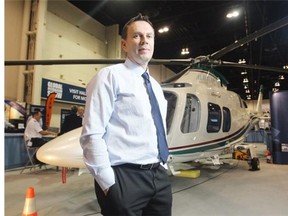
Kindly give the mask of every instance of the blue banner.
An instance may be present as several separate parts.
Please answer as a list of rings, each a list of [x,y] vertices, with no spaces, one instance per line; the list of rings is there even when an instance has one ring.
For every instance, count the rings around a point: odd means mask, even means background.
[[[57,93],[55,100],[55,101],[62,102],[67,102],[75,104],[85,104],[86,100],[86,89],[84,88],[56,81],[47,79],[42,79],[42,86],[41,97],[45,99],[49,96],[50,93],[55,92]]]

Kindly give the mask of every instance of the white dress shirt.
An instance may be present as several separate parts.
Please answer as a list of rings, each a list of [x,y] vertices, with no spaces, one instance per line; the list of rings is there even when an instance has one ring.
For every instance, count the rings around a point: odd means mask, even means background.
[[[32,118],[31,118],[26,126],[24,133],[24,136],[26,141],[31,139],[32,138],[42,138],[42,135],[39,133],[44,130],[41,127],[39,123],[36,119]],[[32,144],[29,140],[28,145],[29,146],[33,145]]]
[[[27,120],[26,123],[27,126],[29,122],[33,117],[34,116],[30,115]],[[41,118],[38,123],[39,123],[41,128],[43,127],[43,119]]]
[[[115,183],[115,179],[113,170],[111,166],[119,165],[124,163],[143,164],[155,163],[159,161],[156,130],[151,113],[151,107],[148,94],[145,86],[144,79],[140,76],[145,72],[143,68],[126,59],[125,63],[113,65],[102,69],[92,79],[87,86],[86,92],[87,96],[85,110],[82,134],[80,140],[83,151],[84,161],[87,167],[98,183],[103,190],[107,189]],[[166,130],[165,122],[167,107],[167,102],[164,97],[161,87],[157,81],[150,76],[150,81],[152,85],[154,93],[158,101],[165,129]]]

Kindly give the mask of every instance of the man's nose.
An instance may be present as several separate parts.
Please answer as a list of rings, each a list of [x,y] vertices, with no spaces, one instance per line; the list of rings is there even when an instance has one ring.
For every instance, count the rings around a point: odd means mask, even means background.
[[[143,44],[147,43],[147,37],[143,36],[141,38],[141,44]]]

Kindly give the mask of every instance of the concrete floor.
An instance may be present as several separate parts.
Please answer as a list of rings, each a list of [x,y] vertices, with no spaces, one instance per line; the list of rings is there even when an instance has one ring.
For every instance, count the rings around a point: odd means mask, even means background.
[[[243,215],[280,216],[288,215],[288,165],[267,164],[264,154],[265,146],[259,143],[256,148],[260,161],[261,170],[257,171],[248,171],[249,167],[246,161],[228,160],[234,164],[224,165],[219,169],[215,170],[202,166],[200,169],[200,175],[198,178],[170,177],[172,183],[173,193],[173,216],[188,216],[193,215],[202,216],[217,215],[222,216],[229,215]],[[64,185],[61,181],[61,171],[56,171],[55,167],[48,167],[34,172],[29,172],[29,169],[20,174],[20,170],[5,171],[5,215],[10,216],[18,216],[22,214],[25,200],[26,189],[31,186],[34,187],[35,193],[36,209],[39,216],[53,215],[54,216],[81,216],[100,215],[100,210],[95,197],[92,178],[89,174],[85,174],[78,176],[78,172],[70,170],[67,174],[67,180]]]

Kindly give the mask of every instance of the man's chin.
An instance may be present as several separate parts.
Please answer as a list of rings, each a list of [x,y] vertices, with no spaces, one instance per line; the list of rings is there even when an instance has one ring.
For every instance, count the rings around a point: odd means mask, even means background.
[[[150,56],[146,56],[142,55],[140,56],[135,57],[137,58],[132,58],[128,56],[129,59],[135,63],[139,65],[147,65],[151,59],[151,58]]]
[[[150,59],[151,61],[151,56],[140,56],[139,61],[141,61],[143,63],[149,63]]]

